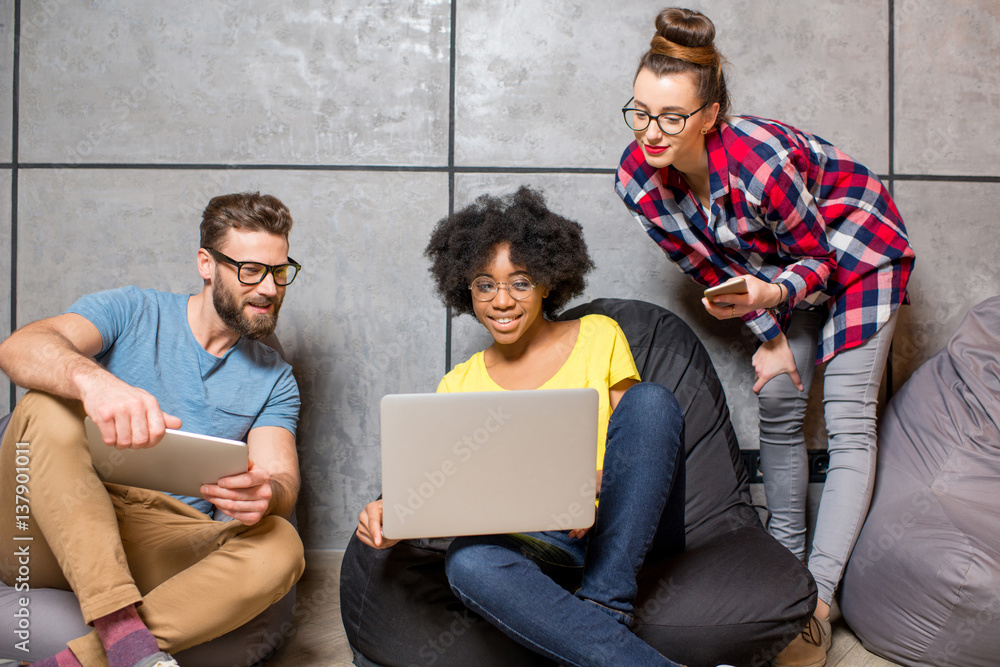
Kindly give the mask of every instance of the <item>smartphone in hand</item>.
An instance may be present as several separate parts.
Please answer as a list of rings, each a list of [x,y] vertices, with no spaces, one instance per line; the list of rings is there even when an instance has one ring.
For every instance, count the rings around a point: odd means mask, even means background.
[[[743,294],[748,292],[746,281],[744,277],[735,277],[719,285],[709,288],[704,291],[704,295],[709,301],[713,301],[717,297],[729,294]]]

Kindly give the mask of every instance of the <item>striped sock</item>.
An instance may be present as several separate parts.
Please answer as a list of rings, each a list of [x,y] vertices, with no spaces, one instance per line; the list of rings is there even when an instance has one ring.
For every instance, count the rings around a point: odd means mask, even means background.
[[[100,637],[108,659],[109,667],[131,667],[142,659],[159,651],[156,639],[140,618],[134,605],[130,605],[115,612],[94,620],[93,624]]]

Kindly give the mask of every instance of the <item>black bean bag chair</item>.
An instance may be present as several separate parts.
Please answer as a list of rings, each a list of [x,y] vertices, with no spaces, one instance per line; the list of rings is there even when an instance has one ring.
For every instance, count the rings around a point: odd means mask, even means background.
[[[677,315],[657,306],[639,301],[600,299],[563,314],[565,320],[596,312],[614,318],[626,333],[642,379],[663,384],[676,394],[686,418],[686,552],[666,560],[646,563],[640,575],[634,632],[671,659],[690,665],[761,665],[782,649],[800,631],[812,613],[816,599],[815,583],[803,564],[766,533],[751,502],[748,477],[729,418],[724,393],[707,352],[690,328]],[[450,591],[444,571],[444,540],[407,541],[381,552],[364,545],[354,536],[346,549],[341,572],[341,607],[344,626],[358,666],[389,666],[423,664],[466,666],[551,665],[548,661],[518,645],[466,608]]]
[[[873,500],[841,585],[840,606],[844,617],[868,650],[905,665],[992,666],[1000,664],[1000,414],[1000,299],[997,295],[972,308],[944,349],[919,367],[890,402],[879,426],[879,450]]]

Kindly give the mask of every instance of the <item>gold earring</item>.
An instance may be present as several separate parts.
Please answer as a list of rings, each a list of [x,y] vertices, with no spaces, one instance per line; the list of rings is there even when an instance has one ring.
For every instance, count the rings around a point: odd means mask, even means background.
[[[706,130],[708,129],[703,127],[701,130],[701,134],[704,135],[706,135],[708,130]]]

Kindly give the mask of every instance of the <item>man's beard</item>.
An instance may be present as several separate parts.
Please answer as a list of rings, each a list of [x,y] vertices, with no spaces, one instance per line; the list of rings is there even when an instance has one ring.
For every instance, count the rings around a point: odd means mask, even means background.
[[[242,337],[258,340],[265,338],[272,334],[276,326],[279,312],[282,302],[281,296],[267,297],[256,294],[249,295],[240,302],[232,291],[226,287],[217,272],[213,288],[213,304],[217,312],[227,326]],[[244,308],[249,302],[262,307],[267,304],[273,304],[271,312],[251,315],[244,314]]]

